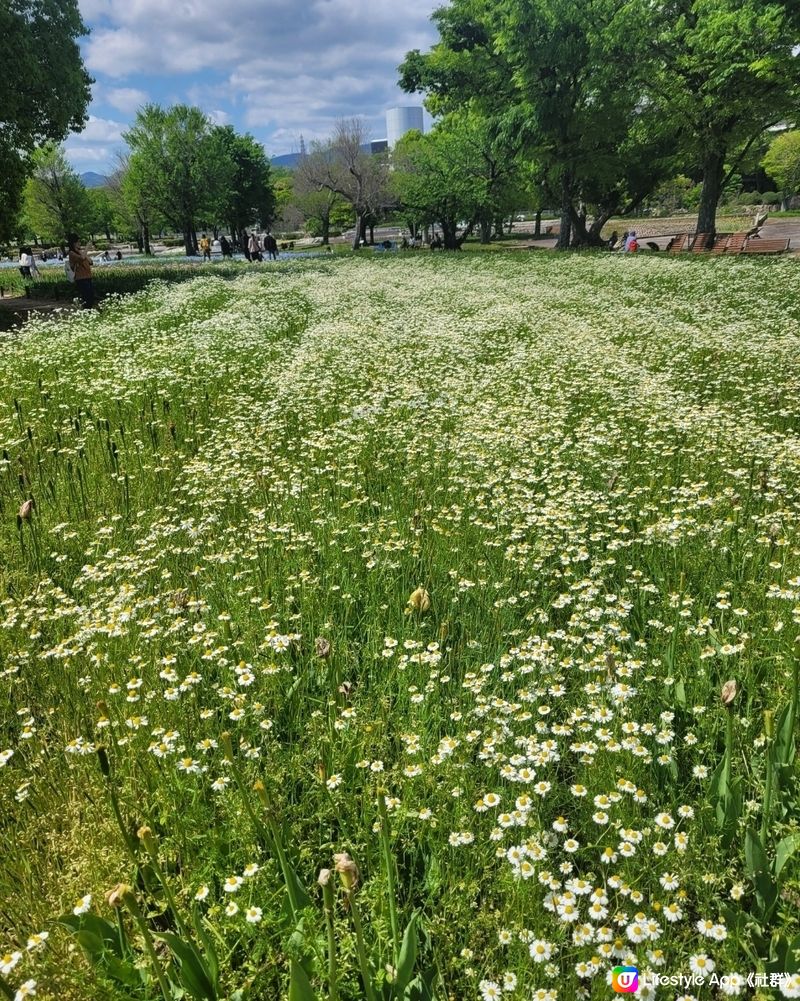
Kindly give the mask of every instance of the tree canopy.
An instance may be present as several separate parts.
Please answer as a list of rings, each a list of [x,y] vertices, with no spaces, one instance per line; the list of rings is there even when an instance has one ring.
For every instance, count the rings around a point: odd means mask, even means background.
[[[92,81],[84,68],[77,40],[88,32],[80,16],[77,0],[6,0],[0,6],[0,35],[3,39],[3,72],[0,78],[0,105],[2,112],[0,126],[0,170],[4,179],[0,196],[0,239],[7,239],[15,231],[30,153],[38,146],[63,140],[70,131],[79,131],[85,123]]]
[[[38,238],[51,242],[64,243],[69,233],[74,231],[84,237],[88,232],[92,214],[92,204],[89,195],[80,178],[67,160],[63,148],[50,143],[35,152],[32,157],[33,171],[25,186],[24,201],[25,226]]]
[[[521,138],[552,201],[561,206],[560,246],[599,242],[599,229],[611,213],[631,211],[660,183],[682,170],[699,173],[703,183],[698,227],[713,233],[717,203],[728,173],[769,125],[789,115],[797,105],[800,61],[794,49],[800,33],[800,6],[792,0],[630,0],[622,5],[618,0],[453,0],[432,15],[440,37],[429,53],[409,52],[400,68],[400,84],[407,92],[424,92],[429,110],[435,115],[469,107],[495,121],[498,130]],[[586,227],[586,207],[591,207],[596,225]]]
[[[176,105],[168,109],[151,104],[139,109],[133,126],[123,135],[130,148],[131,183],[147,191],[152,204],[177,231],[183,234],[187,256],[196,252],[196,224],[218,219],[224,210],[226,194],[231,188],[236,167],[229,155],[222,130],[215,129],[200,109],[184,105]]]

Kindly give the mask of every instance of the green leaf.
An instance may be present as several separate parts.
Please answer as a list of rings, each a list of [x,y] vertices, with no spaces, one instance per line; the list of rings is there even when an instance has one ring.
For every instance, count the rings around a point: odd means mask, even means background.
[[[796,750],[795,735],[793,731],[790,703],[787,703],[779,714],[776,725],[776,737],[772,749],[773,761],[777,764],[790,765],[794,759]]]
[[[58,923],[67,928],[77,937],[80,944],[93,957],[109,951],[119,958],[123,958],[123,949],[119,928],[110,922],[92,913],[87,913],[80,915],[65,915],[58,919]]]
[[[300,963],[293,959],[291,962],[291,975],[288,1001],[318,1001],[312,987],[308,975],[303,967]]]
[[[142,980],[139,971],[131,964],[118,959],[110,955],[105,955],[103,962],[103,967],[109,976],[128,987],[134,987],[141,986]]]
[[[769,871],[769,865],[767,857],[759,837],[752,828],[748,828],[745,834],[745,854],[746,872],[751,878],[755,878],[758,874]]]
[[[683,681],[679,679],[676,682],[674,688],[674,700],[677,705],[685,709],[687,705],[687,700]]]
[[[402,999],[413,975],[417,954],[417,930],[418,912],[414,912],[405,930],[398,958],[397,973],[395,984],[395,994],[398,999]]]
[[[746,871],[753,881],[756,893],[756,901],[758,905],[755,916],[763,922],[768,920],[777,902],[778,896],[778,887],[771,874],[771,868],[762,844],[757,834],[750,827],[745,833],[745,855]]]
[[[192,945],[173,933],[154,933],[154,937],[165,942],[178,962],[178,974],[181,985],[186,989],[195,1001],[217,1001],[217,994],[213,986],[209,972],[205,963]]]
[[[202,944],[210,978],[215,989],[218,989],[219,977],[219,960],[215,945],[211,937],[208,933],[203,925],[203,918],[196,903],[193,908],[193,924],[201,943]]]
[[[793,834],[783,839],[778,845],[776,850],[775,869],[775,879],[779,878],[782,870],[786,863],[800,848],[800,834]]]

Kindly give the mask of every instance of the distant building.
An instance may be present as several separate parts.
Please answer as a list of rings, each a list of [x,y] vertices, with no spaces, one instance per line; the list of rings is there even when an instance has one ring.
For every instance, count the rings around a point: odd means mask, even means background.
[[[408,132],[412,130],[424,131],[423,108],[419,106],[405,106],[391,109],[386,112],[387,140],[389,149],[393,149],[397,142]]]
[[[375,140],[371,141],[370,146],[371,153],[374,155],[379,153],[386,152],[389,148],[388,140],[384,139],[380,140]]]

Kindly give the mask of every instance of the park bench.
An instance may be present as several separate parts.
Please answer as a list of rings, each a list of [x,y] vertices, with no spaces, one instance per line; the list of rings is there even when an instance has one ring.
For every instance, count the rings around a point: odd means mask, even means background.
[[[666,248],[668,253],[677,253],[682,252],[688,249],[689,233],[682,233],[684,234],[679,234],[671,239]]]
[[[748,232],[738,232],[729,237],[726,249],[726,253],[731,254],[738,254],[742,252],[748,241]]]
[[[696,234],[696,236],[691,246],[692,253],[700,253],[709,249],[711,244],[712,234],[707,232]]]
[[[755,238],[748,239],[742,250],[743,253],[750,254],[777,254],[786,252],[789,248],[790,239],[766,239]]]

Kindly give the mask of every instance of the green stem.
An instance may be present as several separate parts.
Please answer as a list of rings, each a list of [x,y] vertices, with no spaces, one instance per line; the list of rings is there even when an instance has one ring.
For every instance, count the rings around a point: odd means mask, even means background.
[[[13,1001],[14,997],[14,993],[6,982],[4,978],[0,977],[0,991],[9,1001]]]
[[[389,838],[389,823],[384,790],[378,790],[378,802],[381,825],[380,826],[380,835],[382,848],[387,875],[389,898],[389,911],[392,936],[393,958],[393,966],[397,967],[400,946],[399,927],[397,910],[396,887],[394,864]]]
[[[131,909],[143,938],[145,947],[165,1001],[170,1001],[171,992],[168,983],[161,967],[156,953],[151,935],[144,919],[138,909],[135,910]]]
[[[798,712],[798,702],[800,699],[800,657],[795,657],[793,668],[793,686],[792,695],[789,712],[789,733],[792,740],[794,740],[795,735],[794,731]],[[789,753],[787,748],[787,754]]]
[[[731,775],[732,765],[734,736],[733,731],[733,713],[729,705],[727,708],[726,733],[725,764],[724,768],[727,784],[729,784]]]
[[[774,764],[772,758],[772,745],[768,743],[766,751],[766,784],[760,836],[762,846],[766,847],[766,838],[769,818],[771,810],[771,803],[773,790],[774,776]]]
[[[274,820],[268,816],[267,821],[276,853],[287,890],[293,923],[297,922],[297,912],[301,909],[300,902],[297,898],[295,883],[283,849],[281,838]]]
[[[328,981],[329,1001],[338,1001],[339,996],[334,918],[334,890],[329,880],[323,887],[323,901],[327,932],[328,954]]]
[[[376,1001],[376,996],[373,987],[363,936],[361,921],[353,891],[347,891],[347,898],[350,909],[356,936],[356,942],[359,965],[367,1001]]]
[[[184,921],[178,908],[177,903],[171,888],[160,865],[157,853],[148,851],[148,855],[152,863],[155,872],[163,888],[169,904],[177,924],[180,930],[187,940],[191,945],[191,938],[188,927]]]

